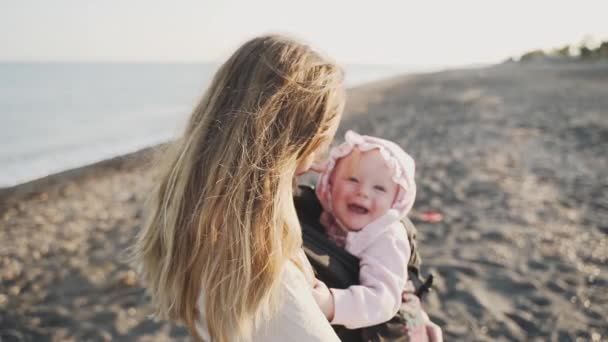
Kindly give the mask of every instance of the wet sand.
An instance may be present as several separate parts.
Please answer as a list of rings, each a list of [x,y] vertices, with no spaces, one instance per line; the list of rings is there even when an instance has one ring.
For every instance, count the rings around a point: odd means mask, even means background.
[[[608,124],[608,64],[572,64],[536,64],[529,65],[509,64],[487,68],[404,76],[351,89],[346,114],[338,140],[348,128],[398,141],[417,161],[418,196],[412,216],[420,233],[424,272],[434,272],[437,284],[425,303],[432,318],[443,328],[447,341],[608,340]],[[0,192],[0,341],[91,340],[156,341],[188,340],[185,328],[149,319],[150,308],[143,289],[125,260],[125,250],[142,224],[142,204],[151,184],[151,154],[149,150]],[[431,224],[418,219],[425,210],[440,211],[443,221]]]

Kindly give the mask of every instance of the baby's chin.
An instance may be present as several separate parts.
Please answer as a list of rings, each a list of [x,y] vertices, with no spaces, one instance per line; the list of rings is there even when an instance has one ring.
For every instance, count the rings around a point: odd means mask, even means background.
[[[348,220],[342,220],[343,225],[344,225],[347,230],[353,232],[357,232],[363,229],[370,222],[365,223],[357,222],[355,222],[359,220],[350,219],[346,219]]]

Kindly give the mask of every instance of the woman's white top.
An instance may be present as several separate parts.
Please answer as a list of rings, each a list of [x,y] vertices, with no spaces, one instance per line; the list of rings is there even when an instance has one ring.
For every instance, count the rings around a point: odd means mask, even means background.
[[[290,341],[317,341],[330,342],[339,340],[333,329],[316,303],[311,291],[311,287],[304,274],[293,262],[287,262],[282,277],[281,289],[283,293],[283,300],[276,316],[263,324],[254,332],[251,341],[279,342]],[[204,304],[199,299],[199,311],[202,316],[197,327],[200,335],[204,341],[210,341],[204,313]]]

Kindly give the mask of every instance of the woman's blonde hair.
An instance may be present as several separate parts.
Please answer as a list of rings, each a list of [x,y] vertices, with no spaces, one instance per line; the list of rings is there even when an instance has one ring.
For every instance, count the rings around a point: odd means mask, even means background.
[[[304,44],[282,36],[270,35],[252,39],[240,47],[218,70],[211,84],[189,119],[184,135],[173,143],[163,155],[161,174],[149,203],[147,220],[133,248],[133,257],[150,291],[160,317],[183,322],[197,339],[196,323],[201,317],[197,309],[198,296],[204,305],[204,319],[213,342],[245,338],[250,335],[257,318],[273,313],[277,306],[281,271],[286,261],[292,258],[303,241],[292,198],[294,174],[299,162],[331,138],[329,132],[342,113],[344,102],[341,69]]]

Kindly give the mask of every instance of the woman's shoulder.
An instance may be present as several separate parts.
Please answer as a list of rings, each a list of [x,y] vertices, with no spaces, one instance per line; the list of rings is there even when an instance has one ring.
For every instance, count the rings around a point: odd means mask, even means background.
[[[339,341],[333,330],[314,300],[310,287],[307,282],[304,274],[293,262],[289,261],[285,265],[281,277],[281,302],[276,315],[258,326],[250,340],[255,341],[313,341]],[[205,341],[209,340],[204,317],[201,318],[197,327],[199,333]],[[205,313],[203,302],[199,299],[199,312]]]
[[[268,321],[260,330],[253,340],[268,341],[339,341],[333,329],[317,305],[312,294],[311,289],[306,280],[304,273],[292,262],[286,262],[281,279],[281,288],[282,296],[278,314]]]

